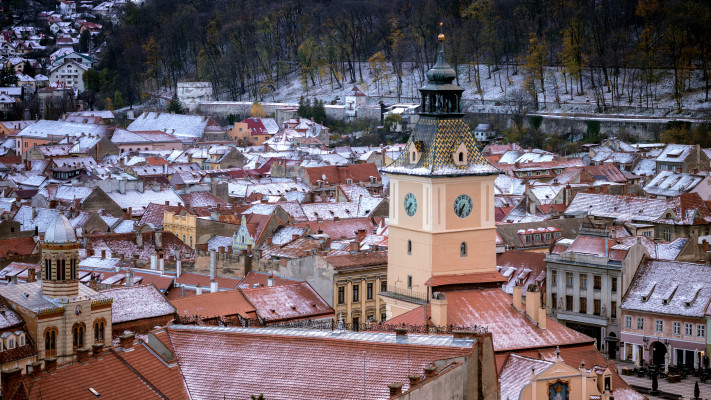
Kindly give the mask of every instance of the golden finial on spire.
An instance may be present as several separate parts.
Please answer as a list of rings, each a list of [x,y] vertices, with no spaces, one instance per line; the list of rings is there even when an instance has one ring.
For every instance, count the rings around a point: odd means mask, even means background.
[[[443,22],[440,22],[440,34],[438,36],[438,40],[441,42],[443,42],[445,37],[442,31]]]

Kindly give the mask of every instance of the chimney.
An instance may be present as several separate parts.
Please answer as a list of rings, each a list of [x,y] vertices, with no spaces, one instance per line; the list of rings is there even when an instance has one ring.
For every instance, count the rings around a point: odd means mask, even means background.
[[[90,349],[86,347],[82,348],[77,349],[77,361],[86,364],[90,357]]]
[[[425,380],[434,376],[436,372],[436,366],[432,365],[429,366],[424,368],[425,376]]]
[[[216,280],[212,280],[210,283],[210,289],[211,293],[214,293],[218,292],[219,288],[218,287],[218,283]]]
[[[408,377],[409,381],[410,389],[417,385],[421,382],[422,378],[420,375],[409,375]]]
[[[215,280],[216,274],[216,253],[214,249],[210,251],[210,281],[211,281]]]
[[[534,322],[538,323],[538,316],[539,318],[538,311],[541,307],[540,300],[540,293],[536,290],[532,291],[527,289],[526,304],[526,313]]]
[[[102,260],[106,258],[106,251],[107,250],[103,249],[101,251],[101,258]]]
[[[523,310],[522,305],[522,287],[518,286],[514,286],[513,289],[513,304],[514,308],[518,311],[522,311]]]
[[[118,183],[119,185],[119,193],[124,194],[125,194],[126,190],[126,184],[127,180],[125,179],[119,179]]]
[[[158,268],[161,274],[162,276],[164,272],[164,265],[165,259],[166,258],[162,257],[158,260]]]
[[[36,281],[36,271],[34,268],[30,268],[26,271],[28,271],[27,283],[31,283]]]
[[[7,394],[13,393],[22,380],[22,368],[13,368],[8,370],[3,370],[0,374],[0,379],[2,388],[3,398]]]
[[[269,278],[268,276],[267,285],[269,287],[274,286],[275,282],[274,276],[270,274]]]
[[[396,337],[396,341],[407,340],[407,335],[408,329],[406,328],[397,328],[395,329]]]
[[[154,234],[155,248],[158,249],[162,248],[162,231],[155,231]]]
[[[448,302],[446,298],[444,293],[438,292],[434,292],[431,301],[431,320],[435,327],[447,327],[447,308]]]
[[[136,244],[139,249],[142,249],[143,247],[143,238],[142,231],[141,233],[140,231],[136,233]],[[129,208],[129,212],[130,214],[130,210]]]
[[[45,358],[44,362],[45,364],[45,369],[48,373],[52,373],[56,371],[57,363],[57,358],[55,357],[48,357],[50,358]]]
[[[196,295],[201,295],[202,293],[202,287],[199,285],[197,285],[196,290]]]
[[[42,371],[42,363],[41,361],[37,361],[37,362],[30,364],[32,368],[32,371],[30,375],[33,379],[36,379]]]
[[[125,351],[131,350],[132,349],[135,336],[133,333],[129,333],[123,335],[119,337],[120,345],[121,348]]]
[[[547,322],[546,311],[545,307],[540,307],[538,310],[538,324],[539,328],[545,330],[547,326]]]
[[[98,344],[92,344],[92,353],[95,358],[101,358],[103,354],[103,350],[104,348],[103,344],[96,343]]]
[[[402,392],[402,388],[403,384],[401,383],[396,383],[388,385],[390,396],[390,398],[394,398],[396,396],[400,395]]]
[[[133,270],[129,268],[127,275],[126,282],[126,286],[133,286],[134,284],[134,274]]]
[[[152,254],[150,260],[150,269],[152,270],[156,270],[157,268],[157,256],[156,254]]]
[[[180,277],[182,273],[182,262],[180,258],[178,257],[176,261],[176,278],[180,278]]]
[[[360,245],[357,241],[353,241],[348,244],[348,251],[351,252],[358,252],[360,249]]]

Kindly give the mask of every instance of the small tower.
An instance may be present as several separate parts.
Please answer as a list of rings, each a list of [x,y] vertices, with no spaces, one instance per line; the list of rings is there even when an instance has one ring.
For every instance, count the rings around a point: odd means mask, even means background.
[[[42,271],[40,276],[43,294],[49,297],[77,297],[79,290],[79,283],[77,279],[78,250],[79,246],[73,227],[67,218],[60,214],[47,227],[44,239],[40,242],[41,252],[41,263]]]

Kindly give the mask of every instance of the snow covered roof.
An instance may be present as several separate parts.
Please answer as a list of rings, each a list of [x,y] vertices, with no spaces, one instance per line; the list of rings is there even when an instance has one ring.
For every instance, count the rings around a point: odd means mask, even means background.
[[[174,314],[176,310],[160,292],[152,285],[137,285],[103,290],[98,293],[104,296],[113,299],[112,310],[112,323],[115,324],[125,322],[170,315]]]
[[[649,194],[654,195],[670,197],[676,196],[690,191],[705,179],[709,179],[705,176],[671,171],[662,171],[644,187],[644,191]]]
[[[711,281],[711,266],[700,264],[684,262],[656,260],[646,260],[639,268],[623,300],[621,307],[624,310],[689,317],[704,318],[705,310],[711,299],[711,285],[707,284]]]
[[[661,153],[656,159],[657,162],[683,162],[691,153],[695,147],[694,145],[668,144]]]
[[[633,174],[640,176],[653,176],[656,171],[656,161],[653,159],[641,159],[632,171]]]
[[[179,142],[180,140],[173,135],[158,130],[148,131],[131,131],[118,128],[115,131],[111,140],[113,143],[120,144],[167,142]]]
[[[210,120],[206,117],[200,116],[154,112],[144,112],[126,128],[130,131],[162,131],[180,137],[196,139],[202,136]]]
[[[107,128],[105,125],[90,124],[62,121],[40,120],[35,123],[26,127],[16,135],[20,137],[46,138],[55,137],[88,135],[89,134],[102,136],[106,134]]]
[[[106,194],[123,209],[132,208],[132,216],[141,216],[150,203],[161,204],[169,203],[169,205],[176,206],[184,202],[177,193],[171,188],[165,188],[158,191],[148,190],[141,192],[134,190],[128,190],[124,193],[116,192],[110,192]]]
[[[45,208],[34,208],[23,204],[14,216],[13,220],[21,223],[21,231],[31,231],[37,228],[39,233],[44,233],[51,222],[55,220],[60,213],[60,210]]]

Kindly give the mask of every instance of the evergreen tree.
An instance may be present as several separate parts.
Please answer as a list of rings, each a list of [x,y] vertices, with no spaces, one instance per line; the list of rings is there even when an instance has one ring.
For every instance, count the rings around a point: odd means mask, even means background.
[[[0,86],[6,87],[9,86],[13,86],[17,84],[17,77],[14,70],[8,67],[6,67],[0,70]]]
[[[311,117],[313,117],[316,122],[320,123],[324,123],[326,116],[325,108],[323,102],[315,98],[314,101],[313,106],[311,110]]]
[[[177,95],[177,93],[175,93],[169,103],[167,109],[168,112],[172,112],[178,114],[182,114],[183,112],[183,106]]]
[[[91,35],[88,29],[83,31],[80,35],[79,41],[78,45],[80,54],[81,53],[88,53],[89,51]]]

